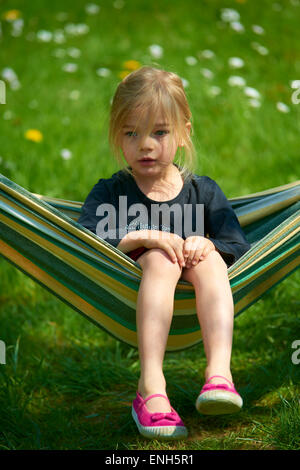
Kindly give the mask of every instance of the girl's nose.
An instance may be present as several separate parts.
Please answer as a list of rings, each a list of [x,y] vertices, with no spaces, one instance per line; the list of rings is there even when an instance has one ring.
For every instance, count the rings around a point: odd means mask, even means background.
[[[140,150],[146,150],[153,149],[153,140],[150,135],[146,136],[141,136],[140,143]]]

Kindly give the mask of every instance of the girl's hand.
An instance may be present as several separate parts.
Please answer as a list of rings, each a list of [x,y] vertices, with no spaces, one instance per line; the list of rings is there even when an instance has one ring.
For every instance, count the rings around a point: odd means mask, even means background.
[[[208,239],[204,237],[200,236],[190,236],[184,241],[183,252],[184,257],[187,268],[194,266],[204,259],[210,252],[216,250],[215,245]]]
[[[178,262],[181,267],[184,267],[185,265],[183,254],[183,249],[184,241],[179,235],[163,231],[153,230],[146,230],[143,232],[147,232],[143,238],[143,247],[150,249],[155,248],[159,248],[165,251],[169,256],[172,262],[174,263]]]

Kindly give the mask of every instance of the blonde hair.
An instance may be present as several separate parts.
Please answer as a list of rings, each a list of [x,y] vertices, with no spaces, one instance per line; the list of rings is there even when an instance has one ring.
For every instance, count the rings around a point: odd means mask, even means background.
[[[110,115],[109,134],[109,140],[111,148],[121,168],[126,171],[132,174],[122,159],[120,144],[122,129],[129,115],[132,111],[136,111],[139,116],[147,116],[148,120],[148,131],[152,130],[157,114],[161,111],[167,122],[171,124],[171,131],[180,143],[179,150],[179,158],[175,158],[180,172],[184,179],[193,174],[195,163],[195,151],[193,143],[191,139],[190,132],[186,124],[190,123],[192,116],[181,79],[177,74],[149,66],[144,66],[124,77],[118,86],[112,102]]]

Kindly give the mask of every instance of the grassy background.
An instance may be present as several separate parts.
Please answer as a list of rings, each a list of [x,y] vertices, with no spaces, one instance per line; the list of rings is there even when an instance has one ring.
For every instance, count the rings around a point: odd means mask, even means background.
[[[99,2],[100,10],[97,15],[87,15],[85,1],[40,0],[33,2],[0,0],[1,31],[0,44],[0,75],[5,67],[11,67],[18,76],[21,87],[13,91],[7,82],[6,105],[0,105],[0,172],[34,193],[83,201],[90,190],[100,177],[107,177],[119,169],[108,148],[107,129],[110,100],[118,83],[126,61],[135,60],[142,64],[155,64],[176,72],[190,84],[186,90],[193,114],[194,140],[198,156],[195,172],[215,179],[228,197],[246,194],[294,181],[299,178],[299,137],[300,107],[292,103],[290,81],[300,79],[299,25],[300,1],[184,1],[132,0]],[[0,365],[0,449],[295,449],[300,447],[299,398],[299,366],[291,362],[291,343],[299,337],[299,271],[294,273],[236,319],[232,367],[235,382],[246,403],[239,414],[226,417],[202,417],[195,412],[194,403],[202,385],[205,360],[201,344],[181,353],[166,355],[165,368],[169,397],[189,428],[189,439],[176,443],[149,442],[139,436],[130,414],[131,401],[134,397],[139,371],[137,351],[113,339],[78,315],[2,259],[0,263],[0,339],[6,342],[6,365]],[[64,34],[65,42],[40,42],[37,37],[38,30],[63,31],[69,23],[89,25],[89,33],[79,36]],[[261,106],[253,109],[241,88],[228,86],[228,78],[233,75],[243,76],[248,86],[259,90]],[[221,19],[221,7],[238,10],[245,31],[239,34]],[[17,37],[11,36],[12,25],[2,16],[10,9],[18,9],[24,21],[23,33]],[[24,134],[29,129],[37,129],[44,135],[41,143],[25,140]],[[165,52],[160,59],[153,59],[148,51],[151,44],[159,44]],[[228,65],[229,57],[241,57],[244,61],[243,69],[233,70]],[[69,62],[79,65],[76,73],[67,73],[61,68]],[[263,45],[270,53],[261,56],[253,46],[253,42]],[[289,108],[289,113],[278,112],[276,102],[284,102]],[[96,71],[101,67],[111,70],[109,77],[99,77]],[[76,59],[68,55],[69,48],[78,48],[82,54]],[[69,149],[73,156],[68,161],[61,157],[61,149]],[[266,34],[256,35],[251,25],[262,25]],[[204,58],[201,51],[210,49],[216,54],[210,59]],[[198,61],[193,67],[186,64],[187,56],[194,56]],[[203,68],[213,72],[213,79],[203,77]],[[78,100],[70,99],[70,93],[76,89],[80,95]],[[217,96],[211,96],[212,85],[221,88]],[[57,49],[63,50],[64,57],[57,57]]]

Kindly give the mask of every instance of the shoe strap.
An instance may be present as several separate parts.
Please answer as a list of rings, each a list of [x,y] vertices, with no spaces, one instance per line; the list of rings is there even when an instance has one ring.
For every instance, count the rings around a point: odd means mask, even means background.
[[[210,381],[211,380],[214,378],[220,378],[224,379],[233,387],[234,385],[230,380],[223,376],[217,375],[213,375],[215,376],[211,376],[206,382],[207,385]]]
[[[161,397],[165,398],[170,404],[169,398],[168,400],[168,397],[162,394],[153,394],[149,396],[145,399],[143,399],[143,402],[144,404],[149,400],[156,397]]]

